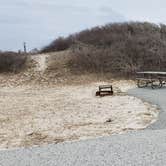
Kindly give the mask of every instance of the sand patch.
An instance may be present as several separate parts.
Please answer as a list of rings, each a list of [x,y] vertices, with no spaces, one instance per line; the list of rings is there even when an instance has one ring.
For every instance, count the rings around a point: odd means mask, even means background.
[[[59,86],[52,88],[39,88],[37,89],[32,87],[4,88],[0,88],[0,148],[7,148],[27,146],[38,145],[50,143],[56,143],[73,140],[92,138],[126,132],[130,130],[138,130],[146,128],[150,124],[156,121],[159,111],[156,107],[142,101],[134,97],[128,96],[110,96],[101,98],[99,97],[94,97],[99,83],[95,84],[76,86],[65,86],[61,87]]]

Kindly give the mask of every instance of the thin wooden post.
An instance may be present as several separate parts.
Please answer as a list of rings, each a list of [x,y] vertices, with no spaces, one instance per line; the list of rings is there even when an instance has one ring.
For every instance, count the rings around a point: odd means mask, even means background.
[[[26,42],[23,43],[24,49],[24,53],[27,53]]]

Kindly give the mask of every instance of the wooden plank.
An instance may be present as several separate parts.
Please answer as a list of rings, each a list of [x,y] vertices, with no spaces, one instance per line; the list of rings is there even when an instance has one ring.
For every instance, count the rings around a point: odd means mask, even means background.
[[[112,85],[101,85],[103,86],[99,86],[99,88],[103,89],[108,88],[112,88]]]
[[[154,71],[144,71],[142,72],[137,72],[137,74],[153,74],[162,75],[166,75],[166,72],[162,72]]]

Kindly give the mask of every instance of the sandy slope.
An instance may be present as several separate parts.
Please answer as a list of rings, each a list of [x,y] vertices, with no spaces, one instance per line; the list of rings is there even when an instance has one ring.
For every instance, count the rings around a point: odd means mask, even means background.
[[[39,55],[35,55],[31,56],[32,60],[33,60],[37,63],[36,64],[35,70],[40,72],[44,72],[47,68],[47,58],[50,56],[47,54],[37,54]]]

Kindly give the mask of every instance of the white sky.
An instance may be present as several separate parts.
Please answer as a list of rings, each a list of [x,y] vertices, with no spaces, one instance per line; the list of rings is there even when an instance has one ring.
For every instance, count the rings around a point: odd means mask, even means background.
[[[65,36],[71,33],[79,31],[86,28],[111,22],[131,21],[148,21],[158,23],[166,23],[166,0],[100,0],[37,0],[0,0],[0,50],[15,50],[22,49],[22,44],[25,40],[30,49],[35,48],[35,47],[39,48],[47,44],[60,35]]]

